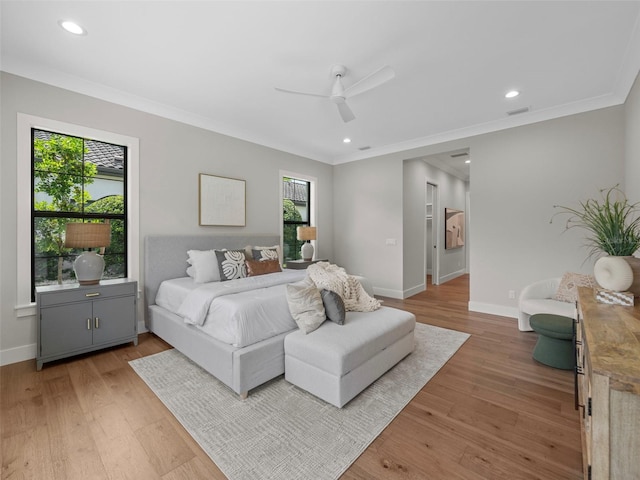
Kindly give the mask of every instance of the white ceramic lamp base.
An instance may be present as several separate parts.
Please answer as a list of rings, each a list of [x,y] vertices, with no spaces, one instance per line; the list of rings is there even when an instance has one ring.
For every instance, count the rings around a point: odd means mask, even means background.
[[[102,256],[92,251],[86,251],[77,257],[74,263],[74,270],[76,278],[81,285],[94,285],[99,283],[104,271],[104,260]]]
[[[301,250],[301,255],[303,260],[306,261],[311,261],[313,257],[314,252],[314,248],[312,244],[310,242],[306,242],[302,245]]]

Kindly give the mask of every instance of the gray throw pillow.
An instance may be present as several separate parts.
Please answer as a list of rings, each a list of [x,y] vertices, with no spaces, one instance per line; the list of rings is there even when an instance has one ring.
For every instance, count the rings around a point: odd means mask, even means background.
[[[320,292],[315,285],[309,278],[302,281],[286,285],[286,295],[291,315],[302,332],[307,334],[317,329],[326,319],[325,312]]]
[[[220,280],[224,281],[247,277],[246,270],[244,250],[217,250],[215,251],[219,267],[220,275]]]
[[[337,293],[333,291],[324,289],[320,291],[327,319],[339,325],[343,325],[346,317],[346,310],[344,302],[341,296]]]

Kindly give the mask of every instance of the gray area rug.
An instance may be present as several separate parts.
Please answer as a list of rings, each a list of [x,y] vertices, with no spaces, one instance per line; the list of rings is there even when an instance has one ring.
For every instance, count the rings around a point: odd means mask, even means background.
[[[447,361],[468,338],[468,334],[418,323],[415,330],[416,350],[340,410],[286,382],[282,376],[252,390],[245,401],[241,401],[233,391],[175,350],[169,350],[129,362],[134,370],[149,386],[229,479],[336,479],[344,472]]]

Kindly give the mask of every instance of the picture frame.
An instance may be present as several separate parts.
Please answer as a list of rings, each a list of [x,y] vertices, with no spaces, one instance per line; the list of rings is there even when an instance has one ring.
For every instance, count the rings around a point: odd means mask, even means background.
[[[451,249],[462,248],[465,244],[465,215],[464,211],[450,208],[445,208],[445,249]]]
[[[246,226],[246,181],[244,180],[199,173],[199,226]]]

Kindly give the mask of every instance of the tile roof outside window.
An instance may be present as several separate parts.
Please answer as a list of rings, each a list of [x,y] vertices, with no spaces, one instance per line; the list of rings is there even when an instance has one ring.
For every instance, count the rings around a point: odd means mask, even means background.
[[[306,203],[308,199],[307,188],[307,184],[289,181],[283,181],[283,198],[292,200],[295,203]]]
[[[103,142],[89,140],[85,140],[85,144],[88,150],[84,160],[94,164],[99,168],[118,170],[123,171],[124,167],[124,147]],[[39,130],[35,130],[35,137],[39,139],[48,140],[51,136],[52,132]]]

